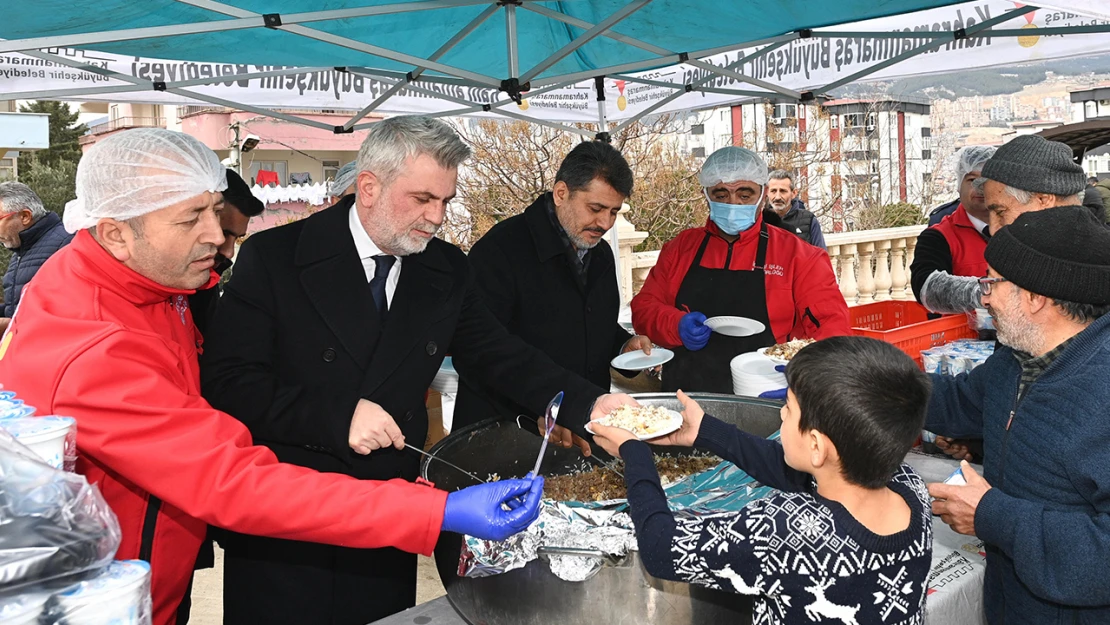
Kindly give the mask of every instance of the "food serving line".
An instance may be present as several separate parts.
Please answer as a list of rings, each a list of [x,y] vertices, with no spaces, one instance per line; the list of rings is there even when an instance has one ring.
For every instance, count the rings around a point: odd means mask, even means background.
[[[507,568],[475,576],[475,554],[456,535],[444,535],[436,549],[436,564],[447,595],[385,619],[374,625],[541,625],[549,623],[572,625],[598,622],[641,623],[750,622],[751,601],[742,596],[650,577],[643,569],[635,550],[618,555],[601,550],[545,544]],[[931,372],[956,373],[973,368],[989,354],[986,344],[973,342],[980,334],[961,314],[928,321],[925,310],[915,303],[889,301],[851,308],[853,332],[893,343]],[[926,623],[972,625],[984,623],[982,599],[985,557],[981,540],[959,534],[935,519],[933,560],[926,606]],[[436,445],[429,454],[477,476],[525,474],[532,466],[543,441],[512,420],[490,420],[463,429]],[[756,398],[759,393],[786,385],[784,376],[774,368],[782,363],[782,349],[740,355],[732,362],[735,395],[691,394],[707,412],[756,435],[770,436],[780,427],[779,403]],[[916,448],[905,459],[927,482],[945,481],[959,469],[958,461]],[[543,452],[543,474],[555,476],[587,468],[577,451],[551,447]],[[474,479],[447,465],[426,458],[421,475],[447,491],[467,485]],[[593,562],[584,581],[568,581],[553,573],[553,561],[561,558],[560,572],[568,557]],[[634,395],[642,404],[680,410],[676,397],[665,393],[642,393]],[[629,368],[655,367],[668,350],[659,349],[653,360],[636,351],[622,356],[636,361],[614,363]],[[458,387],[454,371],[448,363],[437,378],[437,385],[447,391]],[[724,319],[714,331],[752,331],[739,319]],[[690,453],[671,448],[660,448],[660,453]]]

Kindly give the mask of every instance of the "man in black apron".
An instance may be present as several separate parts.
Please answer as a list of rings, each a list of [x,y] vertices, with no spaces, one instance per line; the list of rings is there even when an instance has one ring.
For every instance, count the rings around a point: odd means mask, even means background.
[[[647,335],[655,344],[674,349],[675,358],[663,366],[663,390],[733,393],[730,361],[736,356],[794,338],[822,338],[850,333],[846,303],[840,293],[826,252],[803,242],[789,231],[771,227],[760,210],[769,176],[765,162],[751,150],[732,146],[714,152],[705,162],[699,175],[709,206],[709,224],[684,231],[661,250],[659,260],[631,305],[636,333]],[[763,331],[750,336],[734,337],[711,331],[703,322],[716,315],[745,317],[763,323]]]

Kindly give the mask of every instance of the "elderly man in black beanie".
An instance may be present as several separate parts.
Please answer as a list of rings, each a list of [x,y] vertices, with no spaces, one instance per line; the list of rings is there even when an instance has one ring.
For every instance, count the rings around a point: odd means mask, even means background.
[[[994,232],[1011,223],[1021,214],[1052,207],[1080,205],[1086,182],[1086,174],[1082,167],[1074,162],[1071,148],[1061,142],[1049,141],[1038,135],[1025,135],[1016,138],[999,148],[982,169],[982,189],[990,216],[990,231]]]
[[[1025,213],[994,235],[985,252],[990,274],[979,281],[984,302],[993,312],[1001,346],[981,367],[956,377],[935,375],[926,423],[927,430],[954,437],[983,437],[985,446],[984,475],[980,477],[965,462],[962,466],[967,486],[931,484],[935,513],[960,533],[975,535],[986,543],[987,567],[984,600],[989,623],[1110,623],[1110,428],[1110,254],[1110,232],[1084,207],[1070,206]]]

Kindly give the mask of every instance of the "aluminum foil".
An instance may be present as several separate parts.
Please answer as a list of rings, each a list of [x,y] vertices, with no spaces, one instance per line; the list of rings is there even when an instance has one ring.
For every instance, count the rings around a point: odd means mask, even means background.
[[[566,581],[583,581],[595,575],[603,566],[616,564],[638,546],[626,499],[585,503],[543,500],[538,520],[525,531],[504,541],[489,541],[466,536],[462,546],[458,574],[467,577],[486,577],[517,569],[543,555],[555,575]],[[700,516],[725,512],[737,512],[751,501],[767,496],[773,489],[761,485],[731,462],[722,462],[709,470],[686,477],[665,487],[670,508],[678,515]],[[597,552],[589,555],[570,555],[567,551],[582,550]],[[562,553],[546,553],[544,548],[554,548]]]

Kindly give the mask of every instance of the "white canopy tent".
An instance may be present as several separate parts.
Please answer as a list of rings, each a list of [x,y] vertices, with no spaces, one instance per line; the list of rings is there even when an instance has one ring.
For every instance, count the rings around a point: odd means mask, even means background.
[[[1054,0],[1050,9],[1003,0],[845,3],[879,5],[880,18],[836,24],[836,8],[824,28],[801,28],[758,39],[684,53],[622,32],[624,26],[640,32],[644,26],[629,21],[667,3],[699,11],[705,20],[736,13],[740,9],[666,0],[594,3],[617,7],[602,19],[587,21],[571,10],[583,4],[476,0],[427,0],[386,4],[347,0],[348,8],[299,13],[265,14],[210,0],[155,0],[158,6],[187,5],[228,19],[53,34],[51,27],[73,31],[47,20],[38,28],[13,30],[34,35],[0,41],[0,91],[5,99],[104,100],[176,104],[206,103],[249,111],[340,133],[365,128],[368,113],[423,113],[438,116],[476,115],[523,120],[590,136],[594,134],[565,122],[593,122],[605,133],[612,122],[622,127],[650,114],[710,107],[763,97],[804,102],[852,82],[1094,54],[1110,50],[1103,33],[1110,31],[1110,9],[1095,0]],[[474,14],[432,53],[422,57],[304,26],[361,19],[402,18],[469,8]],[[226,62],[205,59],[219,53],[180,46],[198,35],[251,32],[286,31],[327,47],[310,49],[304,56],[324,61],[313,67],[262,64],[273,51],[230,50]],[[521,72],[521,32],[517,25],[523,14],[563,28],[568,41]],[[632,56],[630,61],[593,68],[567,62],[601,40]],[[358,110],[342,126],[332,126],[273,108],[321,108]],[[781,20],[767,19],[763,30],[808,23],[790,11],[799,0],[765,0],[755,9],[784,12]],[[375,66],[331,66],[329,51],[339,56],[353,50],[383,61]],[[491,69],[485,72],[440,62],[462,48],[467,54],[454,60],[489,57]],[[152,50],[171,50],[180,60],[164,60],[117,53]],[[504,36],[491,39],[491,26],[498,16],[504,23]],[[275,6],[308,5],[302,0],[272,0]],[[857,5],[843,10],[844,17],[867,13]],[[922,5],[932,7],[906,13],[898,9]],[[490,48],[490,41],[500,41],[504,51]],[[472,38],[487,49],[473,51]],[[509,78],[496,79],[497,70],[505,70]]]

